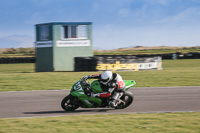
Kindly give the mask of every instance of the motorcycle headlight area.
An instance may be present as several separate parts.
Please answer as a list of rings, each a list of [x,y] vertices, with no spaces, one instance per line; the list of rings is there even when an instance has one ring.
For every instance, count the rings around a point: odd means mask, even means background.
[[[80,82],[78,81],[74,87],[74,90],[82,90],[82,88]]]

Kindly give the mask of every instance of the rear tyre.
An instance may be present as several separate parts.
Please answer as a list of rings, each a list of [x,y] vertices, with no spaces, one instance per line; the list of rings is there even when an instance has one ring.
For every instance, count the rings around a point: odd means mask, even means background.
[[[125,92],[121,98],[120,97],[121,102],[114,108],[116,109],[123,109],[127,107],[133,102],[134,98],[133,93],[129,91],[125,91]]]
[[[80,107],[80,100],[77,98],[71,95],[66,96],[64,99],[63,99],[61,103],[61,107],[66,111],[73,111]]]

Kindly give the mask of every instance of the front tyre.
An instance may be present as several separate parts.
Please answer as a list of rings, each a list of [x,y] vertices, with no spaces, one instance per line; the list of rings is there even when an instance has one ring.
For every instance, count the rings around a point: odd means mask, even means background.
[[[61,103],[61,107],[66,111],[73,111],[77,109],[78,107],[79,109],[80,104],[80,100],[77,98],[71,95],[66,96],[64,99],[63,99]]]
[[[129,91],[125,91],[125,92],[122,97],[121,97],[119,102],[121,103],[117,103],[119,104],[114,108],[117,109],[123,109],[127,107],[133,102],[134,98],[133,93]]]

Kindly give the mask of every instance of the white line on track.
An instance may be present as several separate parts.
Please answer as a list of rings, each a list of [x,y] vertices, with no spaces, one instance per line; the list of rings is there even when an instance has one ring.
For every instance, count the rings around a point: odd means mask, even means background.
[[[117,114],[115,115],[126,114],[149,114],[164,113],[189,113],[196,112],[200,112],[200,110],[195,110],[197,111],[157,111],[143,112],[127,112],[123,113],[119,112],[113,113],[108,113],[94,114],[80,114],[80,116],[83,115],[110,115]],[[76,115],[55,115],[53,116],[39,116],[25,117],[19,117],[5,118],[0,118],[1,119],[25,119],[36,118],[40,118],[53,117],[57,117],[72,116],[78,116]]]

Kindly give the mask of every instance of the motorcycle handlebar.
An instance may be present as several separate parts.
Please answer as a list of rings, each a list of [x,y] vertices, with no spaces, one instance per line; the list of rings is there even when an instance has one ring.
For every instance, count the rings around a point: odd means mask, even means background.
[[[87,81],[87,77],[86,76],[81,79],[81,80],[84,86],[85,85],[89,85],[91,84]]]
[[[88,78],[84,77],[80,80],[82,81],[86,81],[87,79]]]

